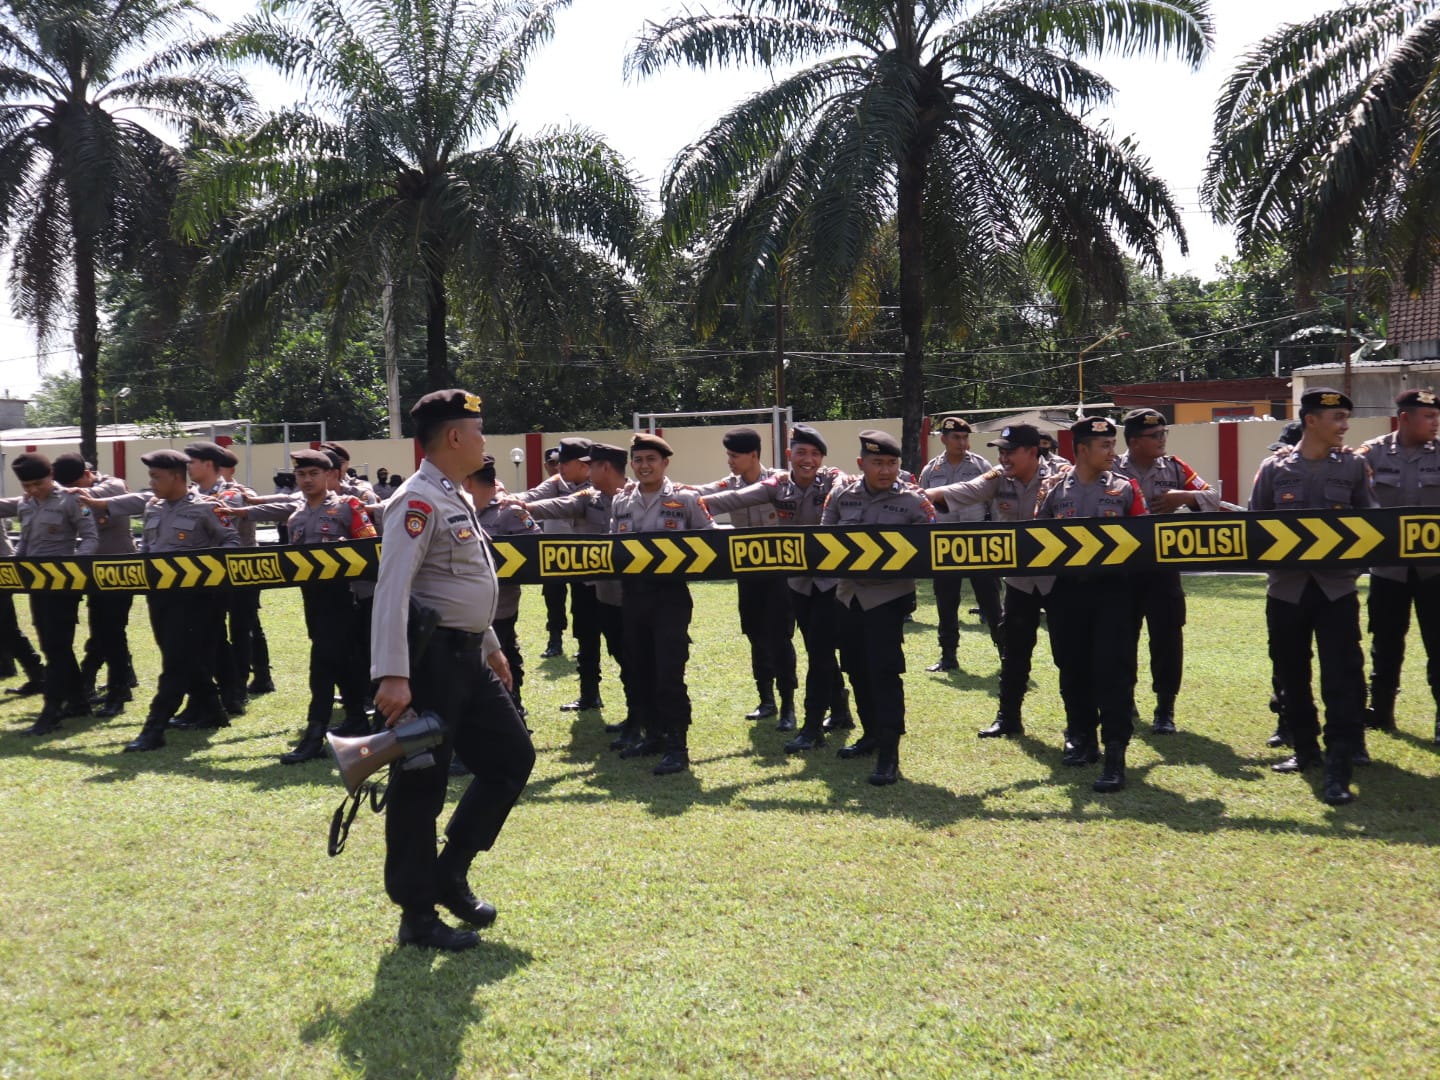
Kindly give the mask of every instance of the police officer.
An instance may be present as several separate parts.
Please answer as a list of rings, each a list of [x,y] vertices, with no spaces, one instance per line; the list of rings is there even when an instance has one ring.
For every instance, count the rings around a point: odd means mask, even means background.
[[[841,663],[855,691],[856,707],[862,729],[861,738],[838,752],[842,759],[876,755],[876,765],[868,780],[874,786],[893,784],[900,778],[898,749],[905,727],[903,634],[905,618],[914,608],[915,585],[912,579],[869,579],[843,578],[836,589],[839,619]],[[859,476],[830,492],[821,515],[821,525],[855,527],[933,523],[936,519],[935,509],[922,490],[899,480],[901,447],[893,437],[877,429],[860,432]]]
[[[952,508],[976,507],[985,508],[991,521],[1032,521],[1053,469],[1039,456],[1040,432],[1033,425],[1017,424],[1004,428],[998,438],[986,444],[999,451],[1000,465],[977,478],[927,490],[927,496]],[[1055,578],[1048,576],[1006,577],[1003,609],[999,624],[1001,631],[1001,663],[998,710],[994,722],[977,733],[982,739],[1023,734],[1022,705],[1027,691],[1041,613],[1046,609]]]
[[[310,641],[309,676],[310,699],[305,732],[297,746],[279,757],[282,764],[296,764],[324,756],[326,733],[333,709],[333,695],[338,687],[347,720],[337,734],[360,735],[368,731],[364,710],[365,674],[355,666],[350,645],[356,614],[353,594],[344,581],[318,581],[300,585],[307,633]],[[336,469],[332,456],[322,451],[308,449],[291,452],[295,476],[304,502],[288,519],[288,534],[292,544],[325,544],[372,538],[377,534],[367,510],[359,498],[329,491],[327,474]]]
[[[198,590],[176,588],[147,592],[150,623],[161,657],[161,671],[142,731],[124,750],[134,752],[152,751],[165,746],[165,729],[187,693],[191,695],[193,722],[184,726],[198,729],[225,726],[229,722],[221,706],[213,677],[221,626],[213,596]],[[151,494],[124,494],[103,499],[81,496],[90,508],[116,514],[134,514],[144,510],[143,538],[146,554],[239,546],[239,537],[227,514],[217,514],[213,503],[190,489],[187,475],[190,459],[183,452],[166,449],[142,455],[141,460],[148,470]]]
[[[838,612],[834,598],[838,579],[794,576],[786,578],[796,623],[800,630],[807,658],[803,725],[798,735],[784,746],[787,752],[805,752],[823,745],[825,731],[853,728],[847,693],[836,657],[838,642]],[[712,513],[732,512],[747,507],[773,505],[779,527],[818,525],[828,494],[849,479],[839,468],[823,465],[828,448],[821,434],[810,425],[798,424],[791,428],[788,472],[764,480],[737,491],[725,491],[702,497]]]
[[[1127,450],[1115,461],[1114,472],[1138,482],[1150,514],[1168,514],[1183,510],[1214,511],[1220,508],[1220,494],[1179,457],[1166,453],[1167,427],[1165,416],[1152,409],[1134,409],[1122,419]],[[1134,576],[1131,584],[1137,637],[1142,623],[1148,626],[1152,688],[1157,698],[1151,733],[1175,734],[1174,710],[1183,675],[1183,629],[1186,619],[1186,599],[1179,570],[1162,570]]]
[[[409,709],[437,712],[447,735],[433,753],[434,765],[416,769],[391,768],[386,807],[385,890],[401,910],[400,944],[459,951],[478,945],[476,933],[449,928],[436,914],[437,903],[468,924],[483,927],[494,921],[496,908],[475,898],[466,878],[476,853],[491,849],[528,779],[536,757],[529,735],[509,693],[511,674],[492,625],[498,588],[493,560],[462,484],[465,477],[484,466],[484,443],[480,398],[461,389],[435,391],[418,400],[410,411],[425,458],[387,502],[372,635],[371,676],[377,681],[376,708],[393,727]],[[435,823],[444,805],[452,753],[474,774],[448,823],[446,845],[437,857]],[[436,614],[439,622],[420,655],[412,657],[407,639],[412,602]]]
[[[1371,567],[1367,610],[1371,643],[1371,707],[1367,715],[1367,725],[1392,732],[1395,728],[1394,704],[1398,690],[1412,603],[1426,654],[1426,675],[1437,709],[1433,738],[1440,744],[1440,567],[1410,566]],[[1440,505],[1440,396],[1428,389],[1409,389],[1395,398],[1397,413],[1396,430],[1367,441],[1358,450],[1370,466],[1376,499],[1382,507],[1409,506],[1434,508]]]
[[[0,597],[0,664],[5,665],[5,670],[0,671],[0,677],[10,678],[15,674],[15,663],[19,663],[26,676],[26,682],[19,686],[6,688],[6,695],[27,696],[44,692],[44,669],[40,656],[18,625],[12,593],[4,592]],[[15,554],[8,527],[0,520],[0,558],[11,558]],[[23,497],[0,498],[0,518],[16,516]]]
[[[919,486],[927,489],[938,488],[978,478],[991,470],[991,462],[970,449],[971,424],[960,416],[944,416],[937,427],[945,452],[928,461],[920,473]],[[947,574],[934,577],[933,586],[939,627],[940,660],[926,669],[934,673],[958,669],[959,615],[962,583],[959,575]],[[979,573],[969,577],[981,615],[997,648],[1001,645],[999,579],[995,574]],[[964,505],[958,504],[948,509],[936,508],[938,520],[943,522],[982,521],[986,512],[984,503]]]
[[[371,484],[357,475],[352,475],[355,471],[350,468],[351,456],[348,448],[338,442],[328,441],[321,443],[320,449],[331,453],[337,457],[340,463],[337,481],[339,493],[358,498],[367,505],[372,505],[380,501]]]
[[[21,453],[11,464],[26,497],[17,509],[22,529],[15,553],[22,558],[65,557],[94,554],[99,544],[93,516],[74,494],[57,486],[49,458],[37,453]],[[45,660],[45,685],[42,711],[26,735],[44,735],[59,727],[63,718],[90,715],[89,705],[73,650],[81,595],[68,591],[37,590],[30,593],[31,615]]]
[[[579,694],[576,699],[560,706],[563,711],[587,711],[604,708],[600,690],[600,618],[594,584],[576,580],[570,585],[573,632],[578,644],[577,663],[579,678]],[[574,493],[584,487],[589,474],[588,454],[592,443],[587,439],[573,437],[562,439],[559,445],[557,473],[517,496],[525,502],[555,498]],[[551,529],[566,532],[574,531],[571,523],[557,520]]]
[[[92,696],[90,700],[99,704],[94,714],[107,718],[120,714],[131,699],[135,680],[128,640],[128,625],[134,594],[123,590],[101,590],[88,593],[86,599],[89,633],[80,665],[81,683],[83,691],[93,690],[100,668],[106,667],[107,683],[103,697]],[[54,459],[54,474],[57,482],[65,486],[82,488],[90,495],[102,498],[129,492],[124,480],[100,474],[77,453],[65,453]],[[95,512],[98,537],[97,554],[112,556],[134,555],[135,548],[130,515]]]
[[[543,583],[541,588],[546,611],[547,646],[541,654],[542,659],[559,658],[563,653],[562,637],[568,625],[566,610],[568,593],[567,582],[562,579]],[[555,446],[544,450],[543,462],[547,477],[552,477],[559,472],[560,446]],[[542,532],[568,531],[561,521],[541,521]]]
[[[1059,671],[1060,689],[1067,719],[1065,765],[1084,765],[1100,758],[1097,731],[1104,742],[1104,764],[1093,789],[1104,794],[1125,787],[1125,755],[1133,729],[1134,691],[1138,640],[1131,612],[1130,580],[1124,575],[1071,573],[1058,576],[1051,593],[1048,611],[1052,648]],[[1113,472],[1117,427],[1106,418],[1086,417],[1071,426],[1075,457],[1074,468],[1054,478],[1036,513],[1036,519],[1116,518],[1146,514],[1145,500],[1137,482]]]
[[[250,674],[254,628],[258,615],[259,591],[254,589],[237,588],[216,599],[218,606],[219,631],[214,671],[224,709],[232,716],[244,715],[247,703],[247,680]],[[252,492],[244,486],[226,479],[222,471],[229,466],[232,470],[239,461],[228,449],[214,442],[201,440],[189,444],[183,449],[189,460],[189,475],[200,495],[220,503],[233,511],[242,509]],[[232,518],[241,547],[256,548],[258,544],[254,521],[242,512]]]
[[[752,672],[760,702],[745,718],[758,721],[779,715],[778,730],[787,731],[795,729],[794,697],[797,683],[793,637],[795,621],[786,583],[781,577],[763,576],[737,579],[737,592],[741,629],[750,646]],[[723,479],[695,488],[702,495],[738,490],[774,476],[783,475],[783,470],[764,467],[760,462],[761,434],[751,427],[735,427],[721,436],[731,474]],[[778,519],[773,504],[766,503],[759,506],[731,511],[731,524],[738,528],[774,526]],[[777,709],[775,693],[778,688],[781,701]]]
[[[609,534],[611,522],[611,506],[614,496],[627,485],[626,469],[629,462],[628,452],[624,448],[593,442],[588,453],[589,479],[588,486],[567,496],[531,502],[525,505],[533,517],[544,525],[560,522],[569,523],[577,534]],[[606,724],[606,730],[617,735],[610,745],[624,756],[638,756],[642,753],[643,735],[640,725],[640,714],[635,705],[635,691],[624,656],[623,591],[620,581],[610,578],[594,580],[600,630],[608,652],[619,668],[626,704],[625,721]]]
[[[686,580],[639,576],[622,581],[624,654],[634,692],[637,720],[647,734],[637,751],[641,755],[663,752],[663,758],[653,769],[654,775],[667,775],[689,770],[688,731],[691,721],[691,705],[685,680],[692,601]],[[639,432],[633,436],[630,451],[631,468],[636,482],[617,493],[611,502],[611,532],[616,534],[665,533],[713,528],[712,518],[693,489],[681,489],[665,476],[673,452],[663,437]]]
[[[1339,806],[1354,800],[1350,785],[1353,756],[1363,745],[1364,674],[1360,640],[1357,570],[1333,568],[1284,568],[1268,572],[1266,618],[1272,664],[1281,689],[1283,719],[1293,741],[1294,756],[1272,766],[1275,772],[1294,773],[1321,765],[1318,720],[1311,682],[1311,640],[1319,654],[1321,693],[1326,711],[1323,801]],[[1249,503],[1250,510],[1371,508],[1377,506],[1365,458],[1343,445],[1353,404],[1348,396],[1330,387],[1308,389],[1299,400],[1304,433],[1294,450],[1267,458],[1257,471]]]
[[[478,521],[488,538],[539,533],[540,528],[523,501],[500,491],[496,476],[495,459],[487,453],[483,467],[466,477],[464,485],[476,508]],[[527,716],[522,697],[524,674],[523,656],[517,636],[517,621],[521,595],[521,585],[500,584],[498,588],[497,605],[493,626],[509,664],[512,677],[511,696],[521,717]]]

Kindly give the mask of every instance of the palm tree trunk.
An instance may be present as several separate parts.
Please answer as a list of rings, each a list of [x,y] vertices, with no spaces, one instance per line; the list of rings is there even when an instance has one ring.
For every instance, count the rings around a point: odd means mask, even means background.
[[[454,383],[448,360],[448,346],[446,335],[448,308],[444,268],[433,259],[427,262],[427,312],[426,333],[427,389],[431,392],[449,387]]]
[[[925,405],[923,374],[923,339],[925,319],[922,216],[927,154],[916,150],[901,161],[899,172],[897,217],[900,289],[900,320],[904,351],[901,376],[902,420],[902,465],[917,475],[923,462],[921,436]]]
[[[401,438],[400,396],[398,367],[399,333],[394,298],[394,281],[387,281],[382,292],[382,315],[387,395],[387,407],[389,438],[393,440]]]
[[[78,361],[81,399],[80,404],[81,453],[87,462],[97,463],[98,386],[98,352],[97,269],[94,237],[77,231],[74,248],[76,326],[74,340]]]

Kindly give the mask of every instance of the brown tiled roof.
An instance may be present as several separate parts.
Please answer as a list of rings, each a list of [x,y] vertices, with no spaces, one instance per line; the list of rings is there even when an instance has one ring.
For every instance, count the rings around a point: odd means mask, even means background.
[[[1291,395],[1288,378],[1268,378],[1174,381],[1133,384],[1119,386],[1106,385],[1101,388],[1119,408],[1157,407],[1178,402],[1195,402],[1238,403],[1256,401],[1288,401]]]
[[[1437,273],[1419,297],[1412,298],[1402,284],[1398,283],[1392,288],[1387,325],[1389,343],[1396,348],[1409,343],[1440,340],[1440,273]]]

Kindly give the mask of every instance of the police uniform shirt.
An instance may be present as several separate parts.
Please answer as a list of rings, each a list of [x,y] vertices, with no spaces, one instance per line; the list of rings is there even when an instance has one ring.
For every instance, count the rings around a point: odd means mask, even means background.
[[[985,457],[968,450],[963,460],[958,463],[951,463],[944,454],[934,458],[924,466],[920,475],[919,486],[926,489],[943,487],[975,479],[987,474],[993,466]],[[985,508],[983,504],[948,504],[948,510],[936,509],[937,520],[944,522],[971,521],[984,520]]]
[[[292,513],[287,522],[289,539],[291,544],[307,544],[330,543],[351,539],[374,538],[376,532],[368,510],[358,497],[328,491],[323,500],[315,506],[303,505]]]
[[[583,535],[603,535],[609,533],[611,524],[611,510],[614,494],[607,495],[594,488],[584,488],[565,496],[526,503],[526,508],[547,532],[550,525],[564,523],[568,531]],[[598,601],[613,606],[621,606],[623,591],[619,579],[606,578],[584,582],[594,587]]]
[[[22,530],[15,553],[23,557],[94,555],[98,547],[98,533],[94,518],[73,493],[57,487],[42,501],[27,497],[17,507]]]
[[[801,487],[787,470],[736,491],[725,491],[703,497],[706,507],[712,512],[732,512],[741,508],[769,504],[774,507],[777,525],[781,527],[819,525],[825,503],[831,491],[850,479],[836,467],[820,467],[809,487]],[[793,576],[786,579],[791,590],[807,595],[814,591],[823,591],[837,587],[838,579]]]
[[[583,485],[576,485],[565,480],[556,472],[534,487],[519,493],[516,497],[526,503],[562,498],[586,489]],[[542,521],[542,532],[567,534],[577,531],[569,518],[550,518]]]
[[[493,560],[467,494],[453,483],[427,457],[385,504],[385,525],[371,639],[371,678],[410,677],[410,662],[407,637],[410,598],[438,614],[440,627],[484,635],[484,652],[487,657],[501,648],[492,627],[498,596],[498,585]]]
[[[98,536],[97,554],[106,555],[133,554],[136,550],[130,515],[109,510],[95,513]],[[96,474],[95,480],[85,493],[94,498],[106,498],[129,493],[124,481],[119,478]]]
[[[775,526],[779,520],[777,511],[773,504],[768,502],[748,507],[739,507],[729,512],[730,524],[737,528]],[[725,491],[739,491],[749,486],[743,478],[735,473],[723,479],[697,486],[695,491],[704,497]],[[784,470],[763,467],[757,483],[786,474]]]
[[[246,493],[253,495],[253,491],[238,483],[221,478],[209,489],[199,490],[200,494],[231,507],[246,507]],[[263,517],[258,517],[252,512],[230,518],[239,536],[240,546],[250,548],[259,546],[255,526],[259,520],[268,520]]]
[[[1116,460],[1113,471],[1138,482],[1151,513],[1155,513],[1153,506],[1160,496],[1171,490],[1183,490],[1197,493],[1195,511],[1208,512],[1219,510],[1221,501],[1220,493],[1216,491],[1187,464],[1177,457],[1163,456],[1156,459],[1148,468],[1140,469],[1128,451]]]
[[[1249,510],[1376,508],[1378,504],[1370,480],[1365,458],[1348,449],[1336,448],[1318,461],[1305,460],[1298,446],[1290,451],[1265,459],[1256,474],[1249,502]],[[1279,569],[1268,572],[1267,594],[1282,601],[1298,603],[1309,581],[1313,579],[1329,600],[1335,600],[1355,592],[1360,569]]]
[[[15,553],[8,526],[0,521],[0,557],[13,557]],[[0,519],[18,515],[19,505],[23,498],[19,496],[0,499]]]
[[[1357,451],[1370,465],[1374,495],[1380,507],[1440,507],[1440,444],[1433,440],[1416,447],[1406,448],[1401,445],[1397,433],[1391,432],[1366,441]],[[1401,582],[1407,580],[1408,568],[1403,566],[1370,567],[1371,576]],[[1420,580],[1429,580],[1440,574],[1440,567],[1420,565],[1415,568]]]
[[[375,505],[381,501],[374,489],[368,482],[358,478],[342,475],[340,482],[337,489],[340,494],[356,498],[364,505]]]
[[[825,525],[849,526],[870,525],[901,525],[933,523],[936,519],[934,506],[922,490],[898,481],[885,491],[872,492],[861,476],[833,490],[824,506],[820,524]],[[867,610],[915,592],[913,579],[860,579],[846,578],[839,581],[835,598],[846,606],[854,598],[858,599],[863,610]]]
[[[524,503],[512,497],[501,497],[497,495],[477,516],[480,525],[487,537],[520,535],[539,532],[539,525]],[[499,584],[495,619],[507,619],[517,614],[521,598],[521,585]]]
[[[236,548],[240,546],[239,536],[228,515],[223,518],[215,512],[214,505],[190,490],[182,498],[172,501],[151,497],[147,501],[143,526],[144,545],[147,553],[158,553],[215,548]],[[121,496],[110,504],[128,506],[131,496]]]
[[[656,492],[644,493],[638,483],[628,485],[613,498],[611,505],[611,531],[618,534],[629,533],[703,530],[713,528],[713,518],[694,489],[680,487],[666,477]]]
[[[1034,519],[1048,482],[1055,472],[1045,459],[1039,458],[1035,472],[1027,484],[1005,474],[1003,467],[995,467],[977,478],[947,485],[940,492],[949,506],[980,507],[987,512],[991,521],[1028,521]],[[1056,578],[1049,575],[1005,577],[1007,586],[1028,593],[1049,594]]]
[[[1071,468],[1058,477],[1043,497],[1035,516],[1041,518],[1126,517],[1147,514],[1145,500],[1137,481],[1110,471],[1103,472],[1094,481],[1083,483]]]

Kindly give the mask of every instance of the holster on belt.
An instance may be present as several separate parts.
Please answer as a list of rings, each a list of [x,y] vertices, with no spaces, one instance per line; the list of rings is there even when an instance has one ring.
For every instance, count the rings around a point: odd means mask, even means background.
[[[409,615],[407,633],[411,672],[415,671],[426,652],[439,623],[440,616],[438,612],[422,605],[412,597],[409,602]]]

